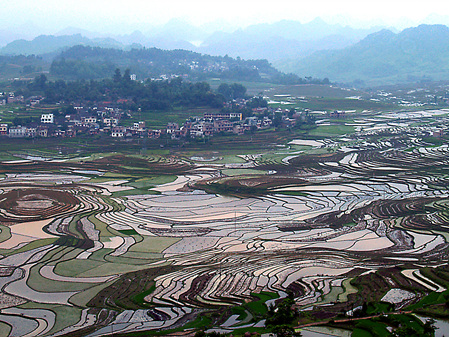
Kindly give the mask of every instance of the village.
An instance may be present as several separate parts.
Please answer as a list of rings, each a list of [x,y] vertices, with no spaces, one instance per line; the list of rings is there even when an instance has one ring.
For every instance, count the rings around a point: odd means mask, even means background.
[[[27,119],[15,120],[9,123],[4,122],[0,116],[0,136],[12,138],[76,137],[82,135],[105,135],[115,138],[131,138],[135,137],[156,139],[162,137],[174,139],[211,137],[219,134],[230,133],[240,135],[249,132],[277,127],[291,128],[298,124],[309,123],[311,118],[308,111],[298,112],[294,109],[286,109],[267,107],[247,108],[247,104],[251,99],[235,99],[223,104],[221,111],[211,110],[206,112],[201,116],[188,117],[184,123],[174,122],[168,122],[165,128],[150,128],[151,121],[138,120],[139,113],[132,112],[124,109],[115,104],[108,106],[103,103],[92,106],[70,106],[70,113],[61,110],[57,105],[52,109],[44,106],[51,113],[41,113],[39,120],[28,118],[29,123],[22,123]],[[26,111],[37,110],[44,97],[31,97],[26,99],[22,96],[15,96],[14,93],[10,93],[0,102],[3,106],[14,105],[26,106]]]

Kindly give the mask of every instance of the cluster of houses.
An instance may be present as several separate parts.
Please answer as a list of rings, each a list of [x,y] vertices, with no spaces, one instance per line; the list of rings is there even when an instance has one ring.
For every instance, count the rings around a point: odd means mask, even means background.
[[[234,102],[232,106],[223,106],[226,112],[216,113],[205,113],[200,117],[191,117],[182,125],[174,122],[168,123],[165,129],[151,129],[142,121],[130,123],[131,114],[118,108],[112,108],[105,105],[91,108],[75,106],[72,112],[64,114],[58,113],[45,113],[40,116],[40,122],[35,121],[27,125],[15,125],[0,123],[0,136],[15,138],[53,137],[75,137],[80,134],[89,135],[103,134],[116,138],[142,137],[157,138],[164,136],[173,139],[207,137],[224,133],[242,134],[248,131],[271,128],[275,114],[283,116],[281,122],[283,126],[290,127],[295,124],[296,118],[291,118],[291,111],[280,109],[276,110],[270,107],[253,108],[251,117],[245,117],[239,108],[239,102]],[[23,102],[23,97],[10,94],[7,102]],[[37,105],[42,98],[37,97],[32,99]],[[240,102],[243,107],[246,102]]]
[[[173,139],[204,137],[222,133],[242,134],[251,130],[271,128],[273,122],[267,113],[267,108],[261,110],[257,116],[244,118],[241,112],[206,113],[201,117],[191,117],[182,125],[174,122],[168,123],[165,129],[152,129],[147,127],[144,121],[135,122],[128,126],[120,125],[124,118],[125,113],[119,109],[112,109],[87,115],[77,114],[61,116],[50,113],[41,115],[40,123],[27,126],[0,123],[0,135],[12,138],[57,137],[74,137],[80,134],[105,134],[114,138],[141,137],[158,138],[164,135]],[[295,122],[284,116],[283,123],[290,123]]]
[[[199,137],[212,136],[219,133],[227,133],[242,134],[247,131],[249,131],[253,128],[258,129],[264,129],[269,128],[272,124],[272,120],[267,116],[243,118],[243,114],[238,112],[230,112],[226,113],[205,113],[202,118],[197,117],[191,118],[182,125],[181,126],[177,123],[168,123],[167,127],[165,131],[172,139],[178,139],[186,137],[197,138]],[[161,133],[165,132],[161,129]]]

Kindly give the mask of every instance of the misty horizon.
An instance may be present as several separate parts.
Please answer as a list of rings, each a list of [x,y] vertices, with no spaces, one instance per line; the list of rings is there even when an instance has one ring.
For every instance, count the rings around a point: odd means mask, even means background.
[[[397,31],[421,24],[449,24],[449,12],[440,9],[438,1],[429,1],[424,4],[412,4],[402,1],[391,2],[379,1],[374,4],[366,3],[362,4],[352,1],[342,1],[337,4],[327,1],[317,1],[312,4],[294,3],[279,0],[275,5],[268,1],[239,3],[231,1],[224,5],[199,1],[193,1],[188,4],[176,1],[167,1],[162,4],[150,4],[136,0],[128,1],[126,7],[112,1],[106,2],[100,0],[88,1],[66,1],[62,4],[53,0],[35,2],[27,0],[18,1],[6,1],[0,14],[0,31],[11,33],[11,42],[15,38],[31,39],[40,35],[60,35],[67,31],[74,30],[83,31],[91,37],[119,36],[128,35],[138,31],[148,35],[180,21],[209,33],[220,31],[231,33],[239,29],[258,24],[271,24],[285,20],[307,24],[319,19],[331,25],[338,25],[359,29],[369,29],[375,27],[392,29]]]

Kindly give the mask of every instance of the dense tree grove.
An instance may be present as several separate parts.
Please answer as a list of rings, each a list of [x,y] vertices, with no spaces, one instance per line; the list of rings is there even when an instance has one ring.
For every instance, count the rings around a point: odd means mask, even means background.
[[[129,69],[122,75],[119,69],[116,69],[112,79],[96,80],[79,80],[66,82],[62,80],[53,81],[47,81],[46,75],[40,75],[31,83],[27,87],[28,93],[44,95],[46,103],[64,102],[69,104],[73,102],[117,102],[130,109],[134,110],[139,109],[164,110],[173,107],[181,106],[185,107],[200,106],[221,107],[223,103],[223,96],[215,93],[211,89],[208,83],[203,82],[193,83],[184,81],[179,77],[171,80],[161,81],[153,81],[149,80],[144,83],[137,81],[131,81]]]
[[[227,100],[237,99],[241,98],[245,98],[246,93],[246,89],[243,85],[236,83],[231,84],[223,83],[218,87],[217,92],[220,94]]]
[[[93,79],[104,78],[108,77],[112,73],[115,68],[113,64],[105,62],[106,63],[101,63],[87,62],[83,60],[69,59],[67,60],[63,57],[53,61],[50,68],[50,73],[57,75],[66,79]]]

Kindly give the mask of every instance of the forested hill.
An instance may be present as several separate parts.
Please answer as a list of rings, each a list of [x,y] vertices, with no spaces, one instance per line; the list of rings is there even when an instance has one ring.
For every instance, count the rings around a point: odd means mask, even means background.
[[[388,30],[384,30],[370,35],[358,43],[346,49],[318,52],[307,58],[297,61],[295,65],[288,69],[298,74],[306,74],[319,77],[324,75],[338,82],[351,82],[356,81],[371,85],[391,84],[405,82],[414,82],[422,80],[447,80],[449,76],[449,28],[443,25],[422,25],[417,27],[406,29],[397,34]]]
[[[53,61],[50,68],[50,75],[66,79],[96,79],[110,77],[116,68],[125,69],[130,69],[132,74],[137,74],[137,79],[158,78],[162,76],[173,75],[183,76],[191,80],[200,81],[212,78],[218,78],[236,81],[262,81],[274,83],[292,84],[313,83],[328,83],[328,80],[317,80],[310,78],[301,78],[293,74],[285,74],[277,70],[266,60],[244,60],[238,57],[234,58],[226,56],[212,56],[185,50],[164,50],[156,48],[149,48],[133,49],[128,51],[110,48],[93,47],[78,45],[64,51],[57,57]]]

